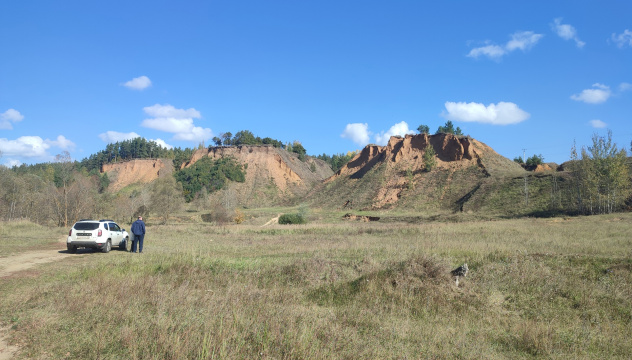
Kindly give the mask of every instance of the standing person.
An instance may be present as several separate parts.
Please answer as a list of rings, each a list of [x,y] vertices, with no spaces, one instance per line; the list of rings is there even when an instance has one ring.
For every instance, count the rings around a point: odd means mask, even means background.
[[[143,246],[143,242],[145,234],[146,229],[145,228],[145,224],[142,219],[142,216],[139,216],[137,220],[132,224],[131,230],[134,235],[134,239],[132,241],[132,245],[131,252],[136,252],[137,244],[138,242],[138,252],[142,254]]]

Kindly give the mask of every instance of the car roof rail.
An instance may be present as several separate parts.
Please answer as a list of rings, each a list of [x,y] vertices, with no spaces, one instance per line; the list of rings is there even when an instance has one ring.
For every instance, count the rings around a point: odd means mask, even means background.
[[[113,220],[107,219],[103,219],[99,220],[99,222],[114,222]]]
[[[94,221],[96,220],[88,219],[81,219],[78,221]]]

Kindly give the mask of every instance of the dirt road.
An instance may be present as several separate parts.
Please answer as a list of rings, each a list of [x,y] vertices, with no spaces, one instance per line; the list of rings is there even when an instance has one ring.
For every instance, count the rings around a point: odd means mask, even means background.
[[[64,252],[60,252],[60,250],[37,250],[3,258],[0,258],[0,278],[6,277],[18,272],[30,269],[31,268],[38,264],[53,262],[66,257],[70,256],[70,254]]]
[[[4,278],[16,276],[21,272],[32,268],[39,264],[47,263],[56,261],[72,255],[65,252],[60,252],[60,250],[39,250],[35,251],[27,252],[12,256],[0,258],[0,282]],[[4,328],[0,328],[0,360],[11,360],[18,349],[16,346],[10,346],[7,341],[8,327]]]

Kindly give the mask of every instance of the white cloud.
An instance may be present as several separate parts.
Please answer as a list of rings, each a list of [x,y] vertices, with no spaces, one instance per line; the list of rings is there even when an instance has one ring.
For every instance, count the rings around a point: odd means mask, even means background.
[[[189,131],[185,132],[179,132],[174,135],[174,140],[182,140],[194,142],[198,142],[207,140],[213,137],[213,134],[210,128],[192,127]]]
[[[576,29],[572,26],[568,24],[561,24],[562,18],[556,18],[551,26],[553,31],[560,37],[565,40],[574,40],[578,48],[582,48],[585,44],[585,42],[581,41],[577,35]]]
[[[506,53],[505,49],[497,45],[488,45],[486,46],[472,49],[467,56],[470,57],[477,58],[482,55],[486,56],[492,59],[498,59],[505,55]]]
[[[59,135],[56,140],[45,140],[46,143],[52,147],[57,147],[63,150],[71,150],[75,148],[75,144],[71,141],[66,138],[62,135]]]
[[[524,31],[512,34],[512,38],[506,45],[506,49],[509,51],[513,51],[517,49],[524,51],[530,50],[543,36],[542,34],[537,34],[532,31]]]
[[[201,113],[193,108],[186,109],[178,109],[171,105],[168,104],[164,105],[156,104],[149,107],[143,107],[144,112],[150,116],[158,118],[201,118]]]
[[[613,33],[612,35],[612,39],[619,48],[625,48],[623,47],[628,46],[632,47],[632,31],[631,31],[627,29],[622,33],[617,35]]]
[[[6,156],[31,157],[43,157],[47,155],[47,150],[52,146],[39,136],[22,136],[15,140],[9,140],[5,138],[0,138],[0,151]]]
[[[341,135],[342,138],[346,138],[361,146],[368,144],[370,140],[370,133],[368,130],[368,123],[351,123],[346,125],[345,129]]]
[[[603,128],[607,127],[607,124],[601,120],[595,119],[596,120],[592,120],[589,122],[592,127],[595,128]]]
[[[170,150],[168,149],[173,149],[173,146],[168,144],[163,140],[159,138],[157,139],[151,140],[158,144],[160,146],[164,148]]]
[[[133,139],[141,136],[134,132],[124,133],[113,131],[107,131],[107,132],[99,134],[98,137],[103,141],[109,144]]]
[[[375,140],[378,145],[386,145],[391,137],[392,136],[403,136],[407,134],[415,134],[416,131],[409,129],[409,125],[404,121],[401,122],[394,125],[386,132],[382,131],[381,133],[375,135]]]
[[[509,102],[500,102],[497,104],[491,104],[487,106],[481,103],[450,102],[446,102],[445,107],[447,111],[440,114],[445,118],[452,121],[475,122],[497,125],[506,125],[519,123],[529,118],[530,114],[519,108],[516,104]]]
[[[574,94],[569,97],[573,100],[593,104],[599,104],[605,102],[612,94],[610,89],[608,86],[598,83],[594,83],[592,89],[587,89],[583,90],[580,94]]]
[[[183,140],[195,142],[200,142],[210,139],[213,135],[211,128],[198,127],[194,125],[194,118],[201,118],[201,113],[193,108],[185,109],[178,109],[168,104],[164,105],[156,104],[152,106],[143,108],[144,112],[154,118],[145,119],[141,125],[148,128],[175,134],[174,139],[179,140]]]
[[[42,158],[50,156],[47,151],[52,147],[55,147],[64,150],[72,149],[76,146],[74,143],[61,135],[54,140],[45,139],[45,140],[38,136],[23,136],[13,140],[9,140],[5,138],[0,138],[0,150],[4,156],[10,157],[33,158],[41,157]]]
[[[24,117],[20,112],[16,110],[11,108],[6,111],[5,112],[0,114],[0,129],[6,129],[10,130],[13,129],[12,125],[12,121],[13,123],[21,121]]]
[[[532,31],[520,31],[511,35],[511,39],[503,46],[492,44],[472,49],[468,54],[467,57],[477,58],[480,56],[486,56],[491,59],[498,60],[509,53],[518,49],[519,49],[525,52],[529,50],[538,43],[538,42],[544,35],[535,33]]]
[[[19,166],[23,163],[21,161],[14,159],[7,159],[7,160],[4,165],[9,168],[11,168],[15,166]]]
[[[624,82],[619,85],[619,91],[622,92],[630,90],[632,90],[632,84]]]
[[[131,79],[133,80],[128,81],[121,85],[134,90],[143,90],[151,86],[151,80],[146,76],[141,76],[139,77]]]
[[[193,119],[189,118],[155,118],[151,119],[145,119],[141,125],[145,127],[161,131],[173,133],[184,133],[191,132],[194,127],[193,123]]]

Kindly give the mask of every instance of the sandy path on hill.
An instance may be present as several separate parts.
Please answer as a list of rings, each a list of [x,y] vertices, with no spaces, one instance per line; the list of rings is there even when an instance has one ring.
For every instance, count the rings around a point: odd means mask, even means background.
[[[47,263],[56,261],[66,257],[71,256],[71,254],[63,252],[59,250],[39,250],[35,251],[27,252],[12,256],[0,258],[0,282],[2,278],[9,277],[17,273],[31,268],[39,264]],[[7,360],[12,359],[14,355],[17,351],[18,347],[9,345],[7,341],[9,327],[0,328],[0,360]]]
[[[277,224],[280,216],[282,215],[280,213],[277,217],[273,218],[269,221],[263,225],[262,224],[262,228],[264,226],[272,225],[273,224]]]

